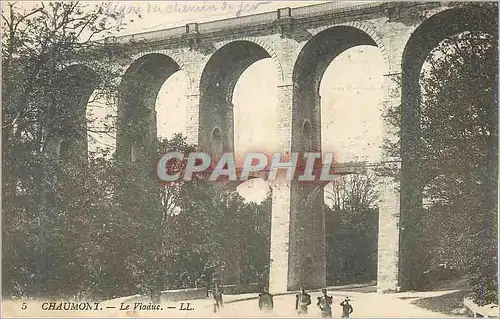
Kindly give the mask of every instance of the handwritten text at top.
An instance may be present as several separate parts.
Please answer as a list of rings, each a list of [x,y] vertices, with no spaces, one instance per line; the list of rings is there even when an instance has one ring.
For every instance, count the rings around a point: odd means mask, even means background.
[[[116,2],[113,1],[108,3],[106,7],[107,12],[110,13],[118,14],[118,19],[123,20],[126,15],[134,14],[140,17],[144,16],[146,14],[172,14],[207,13],[234,13],[237,18],[243,14],[252,12],[261,6],[272,2],[270,1],[261,1],[257,2],[243,1],[200,2],[190,2],[186,1],[166,2],[150,2],[142,5],[138,5]]]

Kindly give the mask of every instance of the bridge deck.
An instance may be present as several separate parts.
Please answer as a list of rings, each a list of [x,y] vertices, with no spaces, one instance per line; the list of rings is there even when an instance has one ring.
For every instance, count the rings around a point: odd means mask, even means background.
[[[361,14],[382,13],[386,8],[400,6],[411,7],[425,5],[425,3],[411,2],[401,3],[382,1],[354,1],[352,2],[331,2],[294,8],[284,8],[273,11],[210,21],[201,23],[191,23],[176,27],[118,36],[112,36],[106,37],[103,41],[124,44],[136,42],[140,41],[153,43],[158,41],[182,39],[186,34],[206,34],[219,33],[224,30],[230,30],[234,33],[241,29],[244,33],[249,31],[253,27],[275,27],[278,20],[283,21],[289,21],[293,20],[295,24],[301,24],[324,19],[337,19],[349,17],[355,17]],[[197,10],[202,11],[202,7],[206,5],[205,10],[209,9],[210,4],[204,4]]]

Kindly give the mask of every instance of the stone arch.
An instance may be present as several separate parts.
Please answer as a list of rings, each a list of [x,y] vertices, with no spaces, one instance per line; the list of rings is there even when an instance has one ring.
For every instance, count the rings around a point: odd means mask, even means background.
[[[93,90],[97,85],[96,71],[87,65],[79,63],[72,63],[63,67],[59,72],[64,85],[62,88],[64,94],[66,98],[75,97],[75,93],[77,93],[77,100],[66,101],[68,102],[80,102],[77,107],[85,108],[84,100],[89,98]]]
[[[428,54],[443,40],[452,35],[467,31],[481,31],[496,36],[498,33],[498,22],[497,11],[493,12],[480,4],[468,4],[470,5],[459,7],[446,9],[438,12],[430,16],[419,25],[412,34],[405,46],[402,58],[403,77],[407,78],[414,75],[415,72],[419,72]]]
[[[292,73],[292,78],[294,85],[293,101],[294,107],[294,113],[292,123],[292,132],[300,132],[303,119],[310,118],[313,134],[311,144],[312,149],[307,151],[321,151],[321,107],[319,89],[325,71],[332,61],[340,54],[346,50],[359,45],[383,46],[382,42],[371,29],[359,23],[348,23],[348,24],[329,26],[318,31],[311,39],[301,46],[294,65]],[[302,151],[302,148],[309,144],[304,142],[304,137],[296,133],[294,133],[292,143],[292,150],[297,151]],[[376,41],[372,35],[375,35]]]
[[[169,56],[162,53],[154,52],[153,53],[143,54],[130,65],[123,76],[119,87],[118,98],[118,118],[117,141],[117,152],[119,156],[130,159],[133,145],[137,148],[137,152],[138,156],[143,156],[143,160],[150,159],[153,155],[153,146],[156,140],[156,99],[161,87],[168,78],[181,69],[180,65],[173,59]]]
[[[147,55],[152,54],[159,54],[167,56],[173,60],[179,66],[179,70],[184,71],[188,79],[189,89],[190,92],[197,88],[197,84],[194,80],[192,75],[189,71],[189,69],[185,63],[181,55],[174,51],[163,49],[158,50],[154,50],[142,51],[132,56],[132,62],[128,64],[124,69],[128,70],[132,64],[133,64],[138,60]]]
[[[430,16],[419,25],[412,34],[405,46],[403,53],[401,65],[402,71],[402,123],[401,128],[402,132],[401,141],[403,163],[407,162],[412,154],[407,147],[411,143],[415,142],[415,138],[419,138],[418,134],[419,130],[420,87],[418,83],[421,69],[427,57],[438,44],[445,39],[451,36],[462,32],[471,31],[478,31],[488,33],[498,38],[498,21],[497,10],[490,10],[482,4],[470,4],[463,6],[442,10]]]
[[[82,80],[78,90],[88,90],[84,94],[82,101],[82,112],[85,111],[88,124],[87,127],[93,126],[93,130],[87,131],[87,139],[84,146],[87,150],[88,155],[99,149],[115,150],[115,139],[114,120],[116,116],[116,105],[106,92],[109,92],[110,87],[106,87],[107,82],[101,82],[108,74],[105,75],[99,68],[99,64],[92,63],[88,64],[77,61],[71,61],[58,68],[60,72],[71,72],[78,75]],[[115,63],[106,68],[111,71],[113,75],[119,74],[120,68],[119,63]],[[67,140],[63,139],[56,143],[56,151],[60,153],[61,144]]]
[[[312,32],[313,36],[328,29],[343,26],[356,28],[370,36],[376,44],[380,51],[385,63],[389,66],[389,57],[387,51],[386,46],[381,38],[375,30],[371,26],[364,22],[358,21],[349,21],[349,22],[334,24],[335,25],[324,26],[317,28]],[[295,57],[299,55],[306,43],[304,43],[297,49]]]
[[[234,123],[232,97],[235,86],[242,73],[252,64],[262,59],[272,57],[270,53],[256,40],[249,40],[242,39],[238,40],[222,42],[215,45],[218,49],[208,60],[203,69],[199,83],[200,92],[199,115],[199,144],[202,149],[210,149],[210,136],[212,129],[216,126],[221,128],[223,135],[223,152],[232,152],[234,149]]]
[[[409,247],[401,252],[400,261],[400,271],[399,275],[403,289],[411,289],[414,285],[415,279],[413,264],[411,226],[414,221],[409,221],[409,217],[422,206],[422,192],[423,182],[419,175],[420,163],[419,157],[421,132],[420,123],[420,109],[421,95],[419,79],[422,67],[427,57],[440,42],[453,35],[468,31],[476,31],[488,33],[498,39],[498,8],[495,4],[495,10],[491,9],[492,3],[478,3],[476,4],[468,4],[440,11],[428,17],[417,27],[410,37],[405,46],[402,57],[402,94],[401,137],[400,142],[402,165],[401,190],[400,247]]]
[[[261,174],[257,173],[258,174],[251,174],[253,173],[249,174],[248,179],[243,181],[238,179],[239,180],[233,181],[227,181],[223,184],[223,188],[229,191],[234,191],[238,192],[238,188],[241,186],[254,180],[262,180],[267,185],[269,193],[270,192],[272,192],[271,182],[265,179],[265,178],[266,177]],[[239,172],[236,174],[240,174],[242,172],[237,170]]]
[[[59,159],[62,163],[69,164],[83,164],[87,159],[88,154],[87,127],[87,104],[92,94],[98,85],[98,78],[95,71],[87,65],[79,63],[71,63],[63,67],[59,72],[61,87],[61,100],[57,102],[57,105],[51,117],[56,123],[51,123],[54,130],[53,138],[56,145],[56,151]],[[61,154],[61,147],[64,149]]]
[[[222,136],[222,132],[220,128],[219,127],[215,127],[212,131],[212,135],[211,133],[212,139],[220,139]]]
[[[280,82],[284,81],[285,77],[284,72],[278,57],[274,49],[268,42],[263,40],[256,37],[245,37],[235,40],[230,40],[219,42],[215,45],[216,49],[218,50],[224,46],[232,42],[239,41],[247,41],[252,42],[258,45],[268,52],[269,55],[275,65],[277,73],[277,76]]]
[[[340,44],[339,48],[335,48],[330,55],[329,63],[322,62],[318,69],[320,71],[317,77],[321,79],[322,75],[331,61],[342,52],[357,45],[371,45],[379,48],[387,67],[389,64],[389,59],[385,45],[376,32],[370,27],[363,23],[355,21],[316,28],[312,33],[314,34],[311,39],[301,44],[296,50],[294,56],[297,57],[293,67],[291,76],[294,81],[294,85],[300,87],[300,83],[296,81],[297,74],[300,68],[299,64],[308,58],[304,57],[305,52],[312,47],[319,44],[317,38],[329,34],[338,34],[342,32],[342,30],[349,30],[350,34],[344,39],[352,42]],[[349,39],[349,35],[355,36]],[[327,53],[323,49],[321,53]],[[319,90],[319,81],[317,84]]]

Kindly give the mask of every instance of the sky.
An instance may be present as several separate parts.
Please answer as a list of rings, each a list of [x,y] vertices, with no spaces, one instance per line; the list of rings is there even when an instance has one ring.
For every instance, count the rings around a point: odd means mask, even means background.
[[[236,17],[265,12],[274,11],[280,8],[288,7],[292,8],[329,2],[329,1],[246,1],[231,0],[229,1],[144,1],[140,2],[134,1],[116,1],[108,2],[107,8],[111,12],[118,12],[128,26],[119,34],[127,34],[139,32],[143,32],[178,26],[193,22],[199,23],[209,21]],[[345,6],[374,1],[338,1],[338,6]]]
[[[384,97],[383,82],[386,69],[379,48],[367,46],[360,46],[348,50],[340,55],[330,64],[323,77],[320,88],[322,119],[322,152],[334,152],[338,161],[343,162],[357,160],[379,161],[382,132],[381,108]],[[271,59],[265,59],[252,64],[239,78],[233,95],[235,132],[235,153],[242,153],[251,150],[270,148],[277,144],[277,128],[276,97],[278,80]],[[307,2],[256,2],[254,6],[242,7],[242,1],[220,2],[177,2],[177,8],[188,3],[194,6],[213,4],[215,9],[203,14],[198,12],[180,13],[171,12],[175,6],[174,2],[168,3],[158,2],[116,2],[109,9],[124,12],[124,19],[134,19],[122,34],[146,31],[183,25],[189,22],[200,22],[254,13],[273,11],[283,7],[296,7],[325,1]],[[177,133],[185,133],[187,116],[186,99],[186,76],[180,71],[171,76],[165,83],[159,93],[156,105],[158,129],[158,136],[168,138]],[[241,185],[237,190],[248,201],[259,201],[263,199],[268,190],[267,184],[261,180],[251,180]],[[133,12],[140,13],[141,19]],[[108,139],[107,143],[112,144],[112,140]]]

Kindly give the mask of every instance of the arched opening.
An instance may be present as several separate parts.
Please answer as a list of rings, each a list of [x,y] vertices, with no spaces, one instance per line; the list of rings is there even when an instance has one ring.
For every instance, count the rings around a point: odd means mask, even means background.
[[[377,279],[378,259],[378,228],[379,218],[377,184],[374,174],[350,174],[342,176],[325,187],[325,223],[326,241],[327,283],[331,285],[340,285],[354,283],[369,283]]]
[[[266,199],[271,193],[271,189],[268,183],[264,179],[260,178],[250,178],[246,181],[238,185],[237,188],[238,193],[248,202],[261,203],[266,200]]]
[[[270,58],[263,58],[249,66],[241,75],[235,85],[232,100],[234,107],[234,147],[235,159],[238,166],[242,166],[245,154],[252,152],[268,153],[276,148],[276,140],[277,134],[276,130],[277,114],[276,110],[278,78],[274,61]],[[259,205],[259,211],[262,216],[259,217],[259,236],[265,234],[268,241],[271,228],[271,201],[272,191],[268,183],[261,178],[254,178],[250,176],[248,181],[244,182],[237,187],[238,193],[248,202]],[[259,275],[255,277],[259,285],[267,285],[269,277],[270,242],[265,242],[265,247],[259,252],[260,256],[256,260],[263,261],[262,256],[267,256],[266,265],[258,264],[256,269]]]
[[[99,157],[103,156],[106,158],[110,158],[116,150],[116,106],[113,101],[109,96],[109,92],[105,92],[96,88],[92,93],[87,105],[86,115],[88,123],[87,132],[88,153],[90,157],[96,156]]]
[[[306,119],[307,120],[304,120],[301,131],[303,136],[304,142],[303,148],[305,149],[309,149],[313,146],[311,144],[310,146],[312,139],[312,129],[310,121]]]
[[[233,152],[235,135],[234,128],[234,99],[235,88],[239,79],[242,77],[252,79],[251,82],[256,81],[255,73],[250,70],[246,73],[245,71],[256,62],[270,57],[269,53],[262,47],[250,41],[236,41],[228,44],[219,49],[210,59],[204,69],[200,83],[200,98],[199,141],[201,149],[210,149],[210,135],[214,127],[220,127],[222,131],[222,136],[223,152]],[[237,96],[241,95],[242,92],[238,89]]]
[[[258,287],[268,286],[270,271],[270,260],[272,201],[272,189],[266,181],[261,178],[252,178],[240,184],[236,189],[237,191],[249,205],[248,211],[246,216],[247,220],[247,225],[251,225],[248,230],[251,240],[249,244],[246,261],[243,263],[241,272],[246,281],[250,283],[256,283]]]
[[[299,151],[321,151],[321,107],[320,84],[324,74],[330,63],[340,54],[346,50],[355,46],[364,45],[369,45],[376,46],[375,41],[363,31],[350,27],[341,26],[328,29],[321,32],[312,38],[302,49],[294,68],[293,75],[294,81],[297,85],[294,91],[293,103],[298,112],[301,116],[309,119],[311,124],[313,144],[312,149],[306,150],[301,150],[301,138],[295,138],[292,142],[292,149]],[[302,124],[302,120],[298,114],[294,114],[296,119],[293,123],[294,131],[299,131]]]
[[[118,180],[117,191],[117,196],[123,209],[129,211],[145,221],[145,225],[157,225],[151,233],[154,237],[166,224],[169,218],[179,213],[179,188],[166,186],[162,188],[157,182],[153,174],[159,159],[166,147],[182,147],[175,143],[180,140],[171,138],[175,131],[167,127],[175,119],[174,110],[181,110],[186,98],[182,98],[182,88],[189,84],[180,68],[179,64],[170,57],[159,53],[151,53],[143,56],[132,63],[123,76],[120,85],[118,95],[118,111],[116,153],[121,167],[126,171],[128,176]],[[168,272],[158,264],[154,266],[161,270],[158,276],[159,289],[162,289],[168,277]],[[174,91],[172,87],[176,88],[173,100],[164,95]],[[173,123],[177,129],[183,128],[183,123]],[[164,143],[158,139],[170,138],[169,143]],[[165,83],[172,78],[171,83]],[[129,249],[139,249],[137,246]]]
[[[141,157],[146,166],[150,167],[150,162],[156,160],[155,147],[158,134],[157,125],[157,100],[159,92],[166,80],[180,69],[179,65],[171,58],[163,54],[153,53],[141,57],[130,66],[123,77],[119,90],[118,105],[117,153],[122,159],[131,160],[132,145],[136,145],[136,154]]]
[[[306,138],[310,138],[311,134],[311,126],[310,121],[306,120],[304,120],[302,127],[302,132]]]
[[[498,32],[498,9],[496,4],[469,4],[462,7],[446,10],[436,14],[424,21],[414,32],[406,45],[403,56],[401,134],[402,179],[401,190],[402,194],[400,228],[402,232],[400,246],[400,276],[404,289],[422,289],[425,285],[422,274],[432,265],[428,261],[436,258],[430,255],[432,249],[440,240],[423,244],[420,240],[420,231],[426,228],[426,215],[433,211],[434,223],[443,227],[442,232],[453,231],[458,238],[467,237],[467,232],[462,228],[477,229],[476,221],[462,222],[459,226],[451,220],[445,221],[449,211],[453,211],[454,220],[462,220],[460,211],[467,207],[475,212],[473,221],[483,220],[482,228],[484,248],[492,231],[488,225],[496,216],[496,189],[493,179],[497,179],[498,101],[493,93],[498,91],[496,69],[498,58],[497,44]],[[481,42],[487,38],[491,38],[490,47],[491,71],[484,70],[485,54],[479,52],[485,45],[472,42],[473,37]],[[452,209],[453,203],[457,205],[459,200],[453,197],[460,195],[461,199],[470,198],[460,204],[461,210]],[[472,208],[468,205],[479,198],[481,203]],[[485,126],[482,131],[478,125],[482,116]],[[470,163],[476,162],[478,158],[483,159],[473,168]],[[468,245],[468,250],[472,252],[478,250]],[[474,186],[468,184],[466,180],[474,180]],[[449,246],[457,244],[461,240],[454,240]],[[472,189],[482,189],[477,195]],[[461,152],[453,155],[453,150]],[[485,102],[481,95],[490,101]]]
[[[321,105],[321,124],[322,134],[321,139],[322,149],[326,152],[333,152],[337,161],[341,163],[352,162],[378,162],[382,158],[380,153],[383,137],[383,120],[381,110],[384,99],[384,78],[387,68],[379,48],[374,46],[361,45],[346,50],[337,56],[329,65],[325,71],[320,85]],[[347,74],[356,74],[355,77],[345,75]]]
[[[239,169],[243,163],[245,153],[251,151],[265,152],[262,147],[274,132],[275,125],[273,114],[274,109],[277,83],[276,74],[276,66],[269,53],[259,45],[250,41],[243,40],[231,42],[225,45],[212,55],[204,69],[200,82],[199,145],[202,150],[208,150],[212,152],[231,152],[235,154],[236,165]],[[262,179],[251,179],[238,187],[237,191],[248,202],[253,209],[246,218],[251,218],[246,225],[256,225],[257,229],[251,230],[262,240],[267,243],[270,235],[270,222],[271,204],[269,195],[269,186]],[[230,266],[225,269],[225,284],[237,284],[243,273],[250,270],[255,273],[245,275],[246,280],[264,281],[266,286],[268,278],[269,248],[253,252],[262,254],[254,257],[263,265],[246,265],[243,261],[244,255],[235,256],[235,251],[227,251],[224,259],[240,266],[236,267]],[[261,115],[266,111],[266,116]]]
[[[222,134],[220,129],[216,127],[216,128],[213,129],[212,134],[212,140],[216,142],[222,141],[221,140]]]
[[[277,140],[276,142],[277,133],[276,129],[277,115],[276,109],[278,80],[274,61],[270,58],[265,58],[252,64],[242,73],[235,86],[232,100],[234,107],[234,150],[237,158],[243,160],[245,153],[255,151],[269,153],[276,149]]]
[[[163,84],[159,91],[156,101],[156,107],[157,137],[161,139],[170,139],[176,134],[180,134],[186,138],[188,133],[187,129],[189,104],[190,102],[188,97],[190,80],[186,72],[181,69],[170,76]]]
[[[89,121],[87,118],[87,106],[93,92],[97,85],[95,72],[88,67],[83,65],[72,65],[62,70],[60,82],[62,84],[60,96],[64,98],[57,104],[51,117],[57,119],[57,123],[52,123],[54,132],[56,133],[53,137],[58,145],[59,161],[64,166],[68,165],[74,168],[83,169],[87,162],[88,156],[88,129]]]
[[[211,142],[212,150],[211,148],[212,156],[217,159],[222,155],[222,150],[223,146],[222,141],[222,133],[220,128],[217,127],[213,129],[211,136]]]
[[[382,120],[383,86],[384,76],[387,72],[387,66],[375,40],[365,32],[357,28],[346,26],[328,28],[314,36],[303,48],[296,63],[293,74],[296,87],[294,93],[294,119],[293,124],[302,134],[293,136],[292,149],[303,152],[310,151],[334,152],[336,162],[380,161],[379,147],[382,140]],[[358,187],[373,188],[371,175],[349,175],[340,177],[320,190],[314,206],[323,206],[323,210],[306,207],[302,209],[309,212],[310,230],[315,230],[318,240],[325,239],[326,245],[326,280],[327,285],[367,282],[376,279],[377,267],[378,212],[375,197],[369,202],[361,202],[353,199],[360,194]],[[367,226],[359,231],[349,222],[355,219]],[[312,256],[314,265],[322,261],[322,255]],[[296,191],[309,192],[308,186],[302,186]],[[310,128],[306,128],[305,123],[310,123]],[[356,76],[345,76],[354,73]]]

